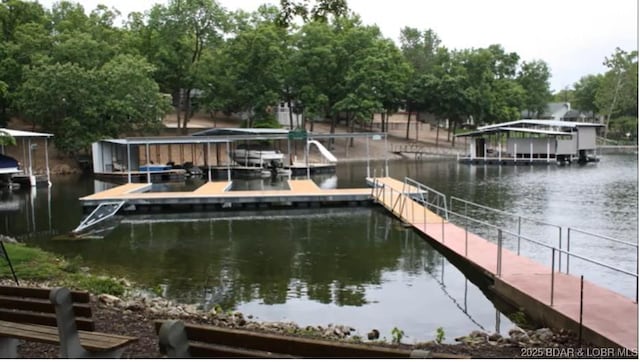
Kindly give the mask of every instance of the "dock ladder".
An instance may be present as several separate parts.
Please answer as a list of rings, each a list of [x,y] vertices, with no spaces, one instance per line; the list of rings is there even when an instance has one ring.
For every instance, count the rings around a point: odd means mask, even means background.
[[[111,202],[104,202],[99,204],[71,233],[78,233],[88,228],[113,216],[120,210],[125,203],[125,201],[115,201]]]

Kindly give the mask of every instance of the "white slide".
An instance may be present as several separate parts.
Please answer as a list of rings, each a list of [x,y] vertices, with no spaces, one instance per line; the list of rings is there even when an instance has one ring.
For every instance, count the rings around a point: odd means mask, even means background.
[[[326,148],[319,142],[315,140],[308,140],[308,145],[312,144],[316,146],[322,155],[330,162],[335,163],[337,162],[337,158]]]

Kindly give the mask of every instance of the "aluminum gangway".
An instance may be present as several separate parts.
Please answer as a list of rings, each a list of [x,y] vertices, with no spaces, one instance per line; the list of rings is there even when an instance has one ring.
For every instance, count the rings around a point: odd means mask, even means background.
[[[73,234],[77,234],[90,227],[101,222],[110,218],[116,214],[122,207],[126,202],[124,201],[114,201],[112,202],[103,202],[98,205],[72,232]]]

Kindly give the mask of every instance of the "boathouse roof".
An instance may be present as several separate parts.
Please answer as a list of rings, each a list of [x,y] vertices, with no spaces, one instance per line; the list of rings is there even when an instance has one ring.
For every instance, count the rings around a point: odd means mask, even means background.
[[[54,134],[35,132],[17,130],[5,128],[0,128],[0,131],[8,134],[14,137],[48,137],[46,138],[54,136],[52,135]]]
[[[285,129],[267,128],[212,128],[206,130],[197,132],[192,134],[192,136],[216,136],[239,135],[277,135],[288,134],[289,130]]]
[[[602,124],[581,122],[574,122],[551,120],[519,120],[478,127],[476,131],[469,132],[455,135],[458,137],[470,137],[485,134],[505,132],[523,132],[537,134],[562,136],[570,134],[573,129],[580,127],[602,127]]]

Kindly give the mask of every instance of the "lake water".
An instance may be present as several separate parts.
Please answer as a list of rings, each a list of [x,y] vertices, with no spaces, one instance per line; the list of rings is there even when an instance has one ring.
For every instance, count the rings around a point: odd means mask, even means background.
[[[376,327],[388,340],[394,326],[404,330],[408,342],[434,339],[437,327],[444,327],[447,341],[476,329],[506,333],[512,325],[478,287],[414,232],[404,228],[380,207],[294,210],[143,215],[122,217],[101,239],[79,240],[53,240],[54,235],[65,234],[77,226],[82,217],[78,197],[92,193],[101,185],[90,178],[60,177],[53,180],[53,187],[3,193],[0,211],[0,232],[68,257],[79,255],[94,272],[122,276],[141,284],[163,287],[166,297],[182,302],[203,304],[207,309],[219,303],[223,308],[238,310],[264,321],[294,321],[301,325],[343,324],[353,326],[361,336]],[[400,179],[410,177],[446,194],[563,227],[563,249],[567,242],[566,226],[638,244],[638,163],[636,155],[606,155],[599,164],[562,166],[524,166],[510,167],[461,165],[451,160],[415,161],[395,161],[389,164],[390,176]],[[616,242],[584,235],[574,230],[571,235],[571,251],[635,273],[637,266],[637,249]],[[635,279],[571,258],[570,272],[611,288],[630,297],[635,297]],[[314,180],[324,187],[365,187],[366,163],[339,165],[336,177],[321,176]],[[558,244],[558,228],[521,221],[522,234],[552,245]],[[521,253],[550,266],[550,250],[521,240]],[[283,188],[282,180],[234,180],[234,189]],[[517,221],[506,215],[476,211],[474,215],[509,230],[517,229]],[[204,181],[198,180],[180,184],[158,185],[159,189],[193,189]],[[469,226],[476,232],[495,239],[494,230]],[[517,239],[505,237],[505,246],[515,251]],[[383,168],[383,163],[373,163],[377,175]],[[454,211],[463,212],[459,205],[453,204]],[[566,256],[561,269],[566,270]]]

